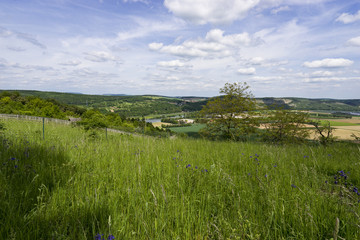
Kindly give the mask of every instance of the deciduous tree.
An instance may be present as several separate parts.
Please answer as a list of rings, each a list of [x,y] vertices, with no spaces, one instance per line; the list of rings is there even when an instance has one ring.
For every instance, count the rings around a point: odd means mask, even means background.
[[[224,139],[239,140],[248,134],[254,131],[257,124],[256,118],[254,118],[254,111],[256,108],[256,103],[252,94],[249,90],[249,87],[246,82],[243,83],[226,83],[224,87],[220,89],[221,96],[210,99],[201,111],[202,115],[209,119],[207,123],[207,127],[201,131],[201,135],[214,139]]]

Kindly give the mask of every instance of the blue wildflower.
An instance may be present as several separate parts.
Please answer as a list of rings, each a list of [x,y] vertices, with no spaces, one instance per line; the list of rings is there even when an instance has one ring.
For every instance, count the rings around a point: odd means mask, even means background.
[[[114,240],[116,238],[112,235],[109,235],[107,239],[110,240]]]
[[[297,186],[293,184],[291,184],[292,189],[293,188],[297,188]]]
[[[102,236],[105,234],[98,234],[95,236],[95,240],[104,240],[104,238]]]

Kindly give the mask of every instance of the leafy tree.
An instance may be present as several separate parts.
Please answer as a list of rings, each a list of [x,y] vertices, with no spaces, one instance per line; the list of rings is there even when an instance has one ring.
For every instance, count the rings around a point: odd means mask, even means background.
[[[309,130],[307,129],[305,124],[308,122],[309,115],[307,113],[288,110],[282,109],[278,109],[273,111],[268,112],[266,120],[265,127],[264,139],[268,141],[275,142],[292,142],[292,143],[296,142],[300,142],[306,139],[309,135]]]
[[[252,94],[249,90],[249,86],[245,83],[226,83],[224,87],[220,89],[220,94],[224,95],[210,99],[201,111],[201,115],[211,119],[207,122],[207,126],[201,132],[202,135],[213,139],[223,139],[240,140],[245,136],[255,131],[257,124],[258,126],[257,118],[254,116],[256,107],[256,103]]]
[[[104,115],[98,111],[96,110],[89,110],[83,114],[82,119],[82,120],[77,122],[77,124],[83,126],[86,131],[93,129],[102,128],[108,127],[108,124]]]

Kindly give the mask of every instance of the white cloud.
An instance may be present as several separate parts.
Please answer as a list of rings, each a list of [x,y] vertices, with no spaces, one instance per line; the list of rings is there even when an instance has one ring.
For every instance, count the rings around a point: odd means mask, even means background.
[[[261,57],[253,57],[255,58],[251,58],[249,61],[250,64],[255,65],[260,65],[265,62],[265,59]]]
[[[150,50],[155,50],[153,51],[159,50],[163,47],[163,43],[157,43],[153,42],[155,43],[150,43],[148,46]]]
[[[316,71],[310,74],[312,75],[310,76],[315,77],[329,77],[334,75],[334,73],[329,71]]]
[[[352,38],[347,41],[347,45],[348,44],[352,46],[356,46],[360,47],[360,36],[357,37],[353,38]]]
[[[171,12],[176,16],[180,17],[188,21],[192,22],[196,24],[207,24],[205,23],[219,24],[230,23],[236,20],[244,18],[250,10],[256,6],[261,0],[164,0],[164,6]]]
[[[27,42],[31,44],[40,48],[45,49],[47,48],[46,45],[45,45],[36,39],[36,37],[30,34],[21,32],[13,31],[7,29],[2,27],[0,27],[0,37],[6,38],[13,37]]]
[[[163,43],[150,43],[148,46],[150,50],[159,51],[163,53],[167,53],[173,55],[185,57],[224,57],[236,54],[241,47],[248,46],[256,44],[256,39],[251,38],[249,34],[245,32],[240,34],[236,34],[224,35],[223,31],[219,29],[213,29],[206,34],[205,38],[199,38],[195,40],[187,40],[180,44],[163,45]]]
[[[174,60],[170,61],[161,61],[157,63],[158,66],[165,67],[181,67],[185,66],[185,63],[182,62],[178,60]]]
[[[86,55],[85,59],[86,59],[93,62],[100,62],[115,61],[116,59],[113,55],[107,52],[103,51],[94,51],[92,52],[85,52],[84,54]]]
[[[336,20],[336,21],[341,22],[345,24],[351,23],[357,21],[359,21],[360,19],[360,10],[355,14],[354,15],[347,13],[342,13]]]
[[[303,65],[303,66],[311,68],[319,68],[323,67],[326,68],[345,67],[349,66],[353,64],[353,61],[349,60],[350,59],[338,58],[325,58],[327,59],[313,61],[311,62],[305,62]]]
[[[282,6],[271,10],[271,13],[275,15],[279,13],[280,12],[286,11],[290,11],[290,7],[288,6]]]
[[[124,3],[129,3],[127,2],[134,3],[140,2],[145,4],[149,4],[149,1],[145,0],[123,0]]]
[[[59,63],[60,65],[67,66],[76,66],[82,63],[80,62],[82,61],[76,60],[71,60],[67,61]]]
[[[252,75],[256,73],[256,69],[253,67],[249,67],[251,68],[242,68],[237,70],[238,73],[244,75]]]

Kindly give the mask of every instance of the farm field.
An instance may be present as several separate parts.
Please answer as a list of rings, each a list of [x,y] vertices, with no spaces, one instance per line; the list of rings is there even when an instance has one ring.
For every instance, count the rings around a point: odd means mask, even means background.
[[[325,147],[317,145],[295,145],[279,146],[257,143],[215,142],[197,139],[175,139],[132,136],[110,133],[106,137],[103,131],[90,135],[79,128],[49,123],[45,126],[45,139],[42,137],[42,123],[10,120],[4,122],[6,130],[0,132],[0,185],[0,235],[5,239],[93,239],[100,234],[118,239],[329,239],[339,237],[346,239],[360,239],[360,194],[358,190],[360,183],[360,152],[357,145],[346,143],[338,143]]]
[[[354,117],[351,119],[345,119],[327,120],[329,121],[331,126],[335,129],[333,133],[335,137],[336,137],[340,140],[354,140],[354,137],[352,137],[352,134],[355,134],[356,136],[360,136],[360,118],[358,117]],[[321,120],[324,121],[328,121],[325,119]]]

